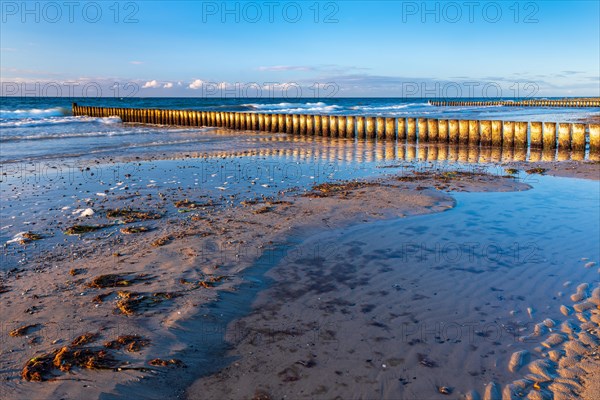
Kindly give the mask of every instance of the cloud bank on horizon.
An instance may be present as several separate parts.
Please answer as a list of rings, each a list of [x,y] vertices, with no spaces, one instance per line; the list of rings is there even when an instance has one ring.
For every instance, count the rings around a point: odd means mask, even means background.
[[[296,2],[292,1],[110,2],[38,2],[2,1],[1,6],[0,95],[124,96],[239,97],[330,97],[334,96],[459,97],[600,96],[600,3],[593,1],[556,2],[552,1],[497,2],[489,1],[379,1],[364,2],[350,1]]]

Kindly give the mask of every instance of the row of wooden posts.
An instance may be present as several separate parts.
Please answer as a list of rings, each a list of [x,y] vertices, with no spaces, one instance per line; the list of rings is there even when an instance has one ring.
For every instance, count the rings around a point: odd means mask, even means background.
[[[249,130],[330,137],[388,140],[427,143],[452,143],[474,145],[524,148],[565,149],[581,150],[586,148],[588,142],[590,151],[600,151],[600,124],[507,121],[493,120],[471,120],[420,118],[291,114],[275,114],[231,112],[121,108],[115,108],[80,106],[73,103],[73,116],[105,117],[118,116],[123,122],[179,126],[210,127],[222,127],[239,130]]]
[[[553,100],[541,100],[537,99],[535,100],[509,101],[505,100],[497,101],[429,101],[428,104],[435,106],[501,106],[524,107],[575,107],[579,108],[586,107],[600,107],[600,99],[575,99]]]

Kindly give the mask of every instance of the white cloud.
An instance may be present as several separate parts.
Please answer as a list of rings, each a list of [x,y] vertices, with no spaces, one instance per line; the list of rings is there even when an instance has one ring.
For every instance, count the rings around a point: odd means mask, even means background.
[[[157,88],[161,85],[155,80],[151,80],[153,81],[148,81],[141,87],[144,88]]]
[[[304,66],[286,66],[281,65],[277,66],[259,66],[258,69],[260,71],[306,71],[313,70],[313,68],[312,67]]]
[[[168,82],[164,84],[163,88],[168,89],[172,88],[173,87],[173,83],[169,82]]]
[[[201,79],[196,79],[188,86],[191,90],[192,89],[196,90],[202,88],[204,81],[200,80]]]
[[[141,61],[130,61],[130,64],[136,65],[140,65],[144,63]]]

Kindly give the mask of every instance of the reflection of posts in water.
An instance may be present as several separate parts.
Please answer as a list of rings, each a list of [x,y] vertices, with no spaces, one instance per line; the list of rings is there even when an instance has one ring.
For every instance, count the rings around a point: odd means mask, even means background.
[[[416,159],[416,149],[415,145],[407,145],[406,150],[406,160],[408,161],[412,161]]]
[[[457,148],[457,152],[458,156],[457,161],[464,163],[467,163],[469,160],[469,147],[467,146],[460,146]]]
[[[415,143],[417,138],[416,122],[416,118],[407,118],[407,141],[410,143]]]
[[[418,161],[426,161],[427,159],[427,150],[426,146],[417,146]]]
[[[514,158],[514,150],[511,146],[511,148],[508,148],[502,147],[501,152],[501,161],[503,162],[512,161]]]
[[[442,161],[448,160],[448,145],[446,144],[440,145],[438,149],[437,160]]]
[[[450,145],[448,148],[448,158],[447,156],[448,161],[452,162],[456,162],[459,160],[458,147],[457,145]]]
[[[502,161],[502,148],[500,147],[491,147],[491,161],[497,163]]]
[[[395,160],[397,155],[396,154],[396,146],[394,142],[395,141],[388,141],[386,142],[385,143],[385,147],[384,156],[386,160]]]
[[[365,117],[363,116],[358,116],[357,119],[356,135],[358,139],[364,139],[365,137]]]
[[[432,118],[428,119],[427,120],[428,139],[430,143],[434,143],[438,142],[439,133],[438,126],[438,120],[436,119],[430,119]]]
[[[435,145],[430,145],[432,146],[427,146],[427,160],[433,161],[438,160],[438,147]]]
[[[418,118],[418,139],[419,143],[424,143],[428,141],[428,132],[427,119],[423,118]]]
[[[556,153],[556,149],[548,149],[544,148],[543,150],[542,148],[542,161],[546,161],[546,162],[555,160]]]
[[[551,150],[556,148],[556,123],[550,122],[543,122],[543,149]]]
[[[532,162],[537,162],[542,160],[542,149],[538,147],[531,147],[529,151],[529,161]]]

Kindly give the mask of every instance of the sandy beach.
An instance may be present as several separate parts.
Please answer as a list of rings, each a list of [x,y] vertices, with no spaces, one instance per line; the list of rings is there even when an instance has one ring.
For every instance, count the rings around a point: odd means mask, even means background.
[[[485,399],[521,378],[523,393],[582,393],[594,383],[560,381],[573,365],[592,372],[598,363],[590,349],[598,336],[598,309],[585,304],[597,302],[597,265],[597,254],[579,254],[567,281],[559,272],[564,256],[548,255],[553,265],[549,287],[540,287],[536,268],[526,268],[533,247],[524,246],[516,259],[497,260],[490,256],[456,260],[445,253],[432,264],[419,244],[430,241],[441,247],[451,237],[461,246],[477,237],[467,219],[452,214],[473,195],[527,193],[542,180],[560,179],[540,174],[586,177],[592,186],[599,173],[598,162],[513,163],[495,167],[450,168],[386,166],[358,179],[320,182],[309,185],[258,185],[240,179],[238,193],[216,190],[216,194],[180,183],[190,165],[172,165],[158,158],[138,161],[141,167],[110,181],[90,179],[86,184],[70,183],[78,194],[59,201],[23,180],[3,186],[6,193],[38,191],[35,202],[54,205],[57,217],[38,221],[4,248],[3,258],[16,266],[2,273],[0,293],[3,337],[1,374],[3,398],[228,398],[396,398],[475,397],[475,390]],[[554,364],[540,372],[530,365],[508,371],[511,354],[522,351],[532,355],[528,361],[552,359]],[[564,340],[551,347],[567,357],[545,351],[544,342],[554,329],[537,327],[551,318]],[[396,224],[410,222],[405,238],[399,244]],[[450,222],[420,223],[421,219],[446,215]],[[423,227],[440,226],[443,239]],[[561,304],[570,309],[571,323],[560,312]],[[488,243],[498,243],[500,237],[488,237]],[[541,330],[537,337],[519,340]],[[525,271],[533,275],[522,282]],[[572,258],[576,248],[565,253]],[[484,388],[492,380],[496,386]]]

